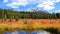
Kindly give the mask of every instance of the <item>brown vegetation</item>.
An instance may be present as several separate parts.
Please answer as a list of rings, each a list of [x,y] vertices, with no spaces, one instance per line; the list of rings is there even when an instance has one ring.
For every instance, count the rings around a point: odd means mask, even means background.
[[[0,26],[4,25],[2,26],[8,26],[9,27],[10,26],[14,28],[21,27],[23,28],[29,26],[27,27],[38,28],[47,28],[52,27],[60,29],[60,19],[55,20],[57,19],[18,19],[18,21],[17,21],[14,19],[13,18],[10,22],[10,19],[4,20],[2,22],[2,19],[0,19]],[[23,23],[27,22],[26,23],[26,24]]]

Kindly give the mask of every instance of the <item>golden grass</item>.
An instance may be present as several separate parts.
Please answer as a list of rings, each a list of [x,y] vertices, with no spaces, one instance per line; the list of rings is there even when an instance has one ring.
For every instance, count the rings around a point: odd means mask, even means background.
[[[50,27],[57,28],[57,29],[60,29],[60,19],[56,20],[56,19],[50,19],[50,20],[49,19],[19,19],[18,21],[14,21],[13,19],[12,22],[8,22],[8,20],[7,21],[5,21],[2,24],[0,20],[0,28],[1,30],[5,30],[7,28],[7,29],[12,29],[13,31],[14,29],[29,29],[29,28],[32,29],[33,28],[33,29],[38,29],[38,28],[41,29],[41,28],[50,28]],[[24,24],[26,20],[28,24]],[[7,23],[8,22],[8,23]]]

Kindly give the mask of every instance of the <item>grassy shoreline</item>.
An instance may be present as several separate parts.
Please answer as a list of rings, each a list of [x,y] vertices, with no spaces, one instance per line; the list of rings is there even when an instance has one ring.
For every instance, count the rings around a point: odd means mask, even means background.
[[[60,23],[59,22],[60,22],[60,19],[57,20],[56,19],[50,19],[50,21],[49,21],[49,19],[35,19],[35,20],[34,19],[19,19],[18,21],[15,21],[15,19],[13,19],[10,23],[8,19],[6,21],[3,21],[3,22],[0,20],[0,31],[12,31],[16,29],[18,29],[18,30],[32,30],[33,29],[33,30],[36,30],[36,29],[46,29],[46,28],[50,28],[52,27],[57,29],[60,29]],[[45,22],[44,20],[46,20]],[[55,21],[55,23],[53,23]],[[50,21],[51,21],[51,22]],[[1,22],[2,22],[2,23]]]

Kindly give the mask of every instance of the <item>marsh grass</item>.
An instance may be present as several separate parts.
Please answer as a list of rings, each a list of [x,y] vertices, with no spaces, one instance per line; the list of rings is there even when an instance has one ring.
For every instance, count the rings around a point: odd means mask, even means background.
[[[25,20],[21,19],[23,20],[18,20],[17,22],[13,23],[13,22],[1,23],[0,26],[0,32],[5,32],[6,31],[11,32],[15,30],[22,31],[20,30],[31,31],[42,30],[46,29],[47,30],[51,30],[49,29],[53,30],[54,30],[55,28],[59,30],[57,31],[58,33],[59,34],[60,34],[60,23],[59,22],[60,20],[55,23],[52,24],[48,22],[47,23],[43,23],[39,21],[41,20],[34,20],[36,21],[32,20]],[[45,21],[44,20],[44,22],[45,22]],[[53,29],[52,28],[53,26]]]

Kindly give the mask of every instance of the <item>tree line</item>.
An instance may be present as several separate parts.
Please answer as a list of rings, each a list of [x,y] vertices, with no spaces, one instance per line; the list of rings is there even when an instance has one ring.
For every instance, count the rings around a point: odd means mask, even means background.
[[[0,9],[0,19],[53,19],[60,18],[59,16],[60,12],[59,14],[52,13],[52,14],[44,11],[34,12],[27,12],[21,11],[17,11],[6,9]]]

